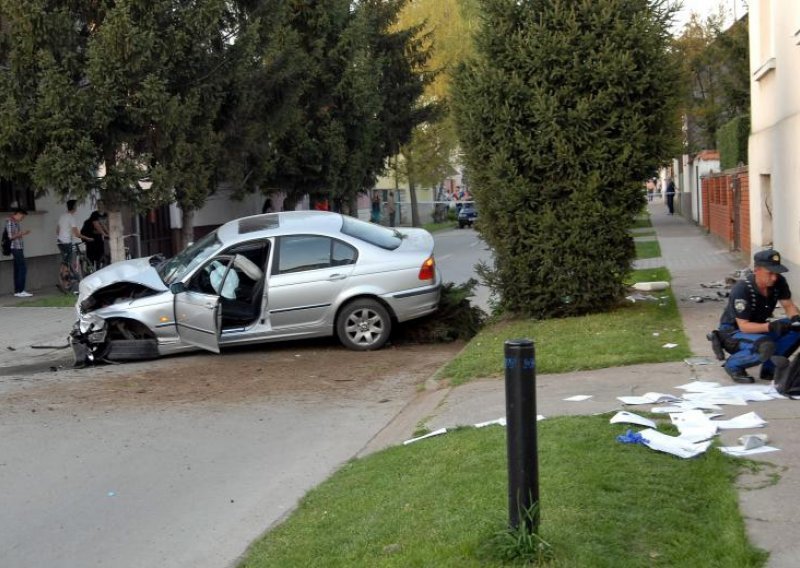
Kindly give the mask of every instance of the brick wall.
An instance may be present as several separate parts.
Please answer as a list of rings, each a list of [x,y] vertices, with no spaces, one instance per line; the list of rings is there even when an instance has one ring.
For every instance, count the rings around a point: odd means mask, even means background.
[[[701,181],[703,213],[702,225],[726,243],[733,249],[741,250],[749,254],[750,248],[749,184],[748,171],[744,168],[735,171],[704,176]],[[738,235],[736,230],[735,217],[736,196],[734,189],[737,183],[739,188],[738,211],[739,218]]]

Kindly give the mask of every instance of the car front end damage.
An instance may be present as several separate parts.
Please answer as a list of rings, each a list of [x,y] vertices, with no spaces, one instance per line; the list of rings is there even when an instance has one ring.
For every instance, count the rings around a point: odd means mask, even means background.
[[[155,312],[162,314],[161,321],[167,320],[172,324],[169,314],[171,296],[156,274],[148,274],[148,269],[153,270],[148,263],[128,261],[135,264],[119,267],[113,265],[89,276],[81,282],[79,296],[76,305],[77,317],[69,336],[75,359],[75,366],[79,367],[98,362],[144,359],[159,357],[158,336],[152,321]],[[119,275],[130,280],[116,280]]]

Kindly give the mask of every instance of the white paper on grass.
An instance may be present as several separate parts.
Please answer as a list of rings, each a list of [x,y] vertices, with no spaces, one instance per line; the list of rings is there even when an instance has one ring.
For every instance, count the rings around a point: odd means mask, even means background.
[[[636,414],[624,411],[618,411],[610,420],[610,424],[625,423],[635,424],[652,428],[656,428],[656,425],[654,421]]]
[[[648,429],[640,432],[646,445],[654,450],[671,454],[683,458],[689,458],[694,457],[706,451],[712,442],[709,441],[697,443],[664,434],[652,429]]]
[[[441,428],[431,432],[422,436],[417,437],[404,441],[403,444],[406,445],[428,438],[435,436],[441,435],[447,432],[447,428]]]
[[[651,413],[660,414],[677,413],[685,411],[681,406],[673,405],[668,406],[654,407],[650,410]]]
[[[715,436],[717,432],[717,427],[716,423],[711,422],[710,417],[699,410],[694,409],[685,412],[670,414],[670,418],[672,422],[678,429],[680,433],[679,438],[689,441],[696,442],[707,440]]]
[[[477,428],[482,428],[491,425],[496,425],[505,426],[507,425],[505,416],[497,419],[489,421],[478,423],[473,426]]]
[[[507,422],[506,417],[502,417],[497,419],[489,421],[483,422],[478,423],[473,425],[476,428],[481,428],[492,425],[507,426]],[[545,416],[541,415],[537,415],[537,422],[545,419]]]
[[[676,402],[680,400],[680,398],[673,395],[654,392],[649,392],[639,396],[621,396],[616,399],[626,404],[634,405],[643,404],[653,404],[667,402]]]
[[[594,396],[592,395],[576,395],[563,399],[565,401],[579,402],[587,400],[592,398]]]
[[[780,449],[772,446],[762,446],[752,449],[746,450],[744,446],[727,446],[719,448],[722,452],[735,457],[744,457],[776,451]]]
[[[743,414],[729,420],[719,421],[715,421],[717,428],[721,430],[736,429],[759,428],[764,426],[768,423],[760,417],[754,412]]]
[[[678,346],[678,344],[672,343],[667,343],[663,345],[663,348],[670,349],[672,349]]]

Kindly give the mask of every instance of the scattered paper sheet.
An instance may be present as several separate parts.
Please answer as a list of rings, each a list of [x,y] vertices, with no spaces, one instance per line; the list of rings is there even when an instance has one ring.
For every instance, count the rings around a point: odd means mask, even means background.
[[[594,396],[592,395],[575,395],[564,399],[562,400],[566,401],[581,402],[592,398]]]
[[[767,423],[754,412],[750,412],[736,417],[729,420],[717,421],[713,421],[720,430],[756,428],[764,427]]]
[[[720,405],[747,406],[746,400],[737,394],[733,393],[729,393],[720,388],[708,392],[688,393],[684,394],[684,400],[698,403]]]
[[[502,417],[497,419],[489,421],[483,422],[478,423],[473,425],[476,428],[481,428],[492,425],[507,426],[507,422],[506,417]],[[545,415],[537,415],[537,422],[545,419]]]
[[[654,450],[671,454],[683,458],[689,458],[694,457],[706,451],[710,445],[711,441],[696,443],[664,434],[652,429],[648,429],[640,432],[644,440],[645,445]]]
[[[649,392],[639,396],[621,396],[616,398],[625,404],[635,405],[642,404],[653,404],[667,402],[675,402],[680,401],[680,398],[673,395],[653,392]]]
[[[496,425],[505,426],[507,425],[505,416],[494,420],[478,423],[473,426],[477,428],[482,428],[491,425]]]
[[[699,381],[693,381],[686,384],[675,387],[675,388],[687,391],[688,392],[708,392],[718,388],[721,386],[719,382]]]
[[[767,434],[751,434],[740,437],[738,441],[743,446],[745,450],[749,450],[764,446],[767,444],[768,438]]]
[[[716,435],[717,431],[717,423],[711,422],[710,417],[700,410],[694,409],[680,413],[670,414],[670,418],[672,422],[678,429],[680,433],[679,438],[693,442],[698,442],[708,440]]]
[[[435,436],[441,435],[447,432],[447,428],[441,428],[431,432],[422,436],[417,437],[404,441],[403,444],[406,445],[428,438]]]
[[[779,451],[779,448],[766,445],[747,450],[744,446],[731,446],[719,447],[719,450],[729,455],[736,457],[743,457],[776,451]]]
[[[656,424],[654,421],[636,414],[624,411],[619,411],[610,420],[610,424],[621,423],[626,423],[635,424],[652,428],[656,428]]]
[[[678,346],[678,344],[672,343],[667,343],[663,345],[663,348],[670,349],[672,349]]]

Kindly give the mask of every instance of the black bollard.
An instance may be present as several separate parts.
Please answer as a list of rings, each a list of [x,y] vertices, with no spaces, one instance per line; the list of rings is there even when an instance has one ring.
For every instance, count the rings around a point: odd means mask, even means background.
[[[505,358],[505,385],[507,430],[509,526],[513,529],[518,529],[522,520],[528,533],[536,532],[539,522],[539,488],[535,380],[535,353],[533,341],[525,339],[505,340],[504,354]]]

